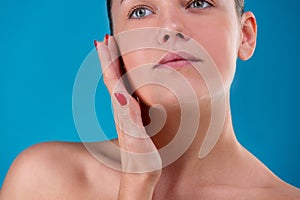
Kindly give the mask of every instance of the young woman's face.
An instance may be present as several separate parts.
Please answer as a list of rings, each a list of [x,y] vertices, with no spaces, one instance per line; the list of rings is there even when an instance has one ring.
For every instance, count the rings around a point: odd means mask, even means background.
[[[112,15],[114,35],[127,31],[143,28],[152,27],[170,29],[175,32],[168,32],[163,30],[159,31],[156,37],[160,44],[171,42],[170,48],[176,47],[175,51],[184,51],[192,40],[201,46],[208,54],[216,65],[227,91],[229,88],[234,76],[236,63],[241,37],[241,32],[240,19],[237,15],[234,0],[210,0],[206,1],[188,0],[112,0]],[[157,63],[167,52],[156,49],[140,49],[122,56],[126,70],[126,72],[148,63]],[[167,88],[156,85],[150,85],[139,88],[136,92],[147,104],[153,104],[157,103],[168,104],[174,100],[174,96]],[[209,96],[205,81],[201,77],[197,71],[187,63],[175,63],[173,68],[188,80],[198,97],[202,97]],[[149,67],[147,73],[159,76],[159,70]],[[198,62],[203,58],[199,58],[194,62]],[[150,36],[145,35],[145,41]],[[129,39],[133,42],[134,37]],[[135,77],[128,76],[133,80]],[[169,74],[171,80],[172,73]],[[195,51],[194,55],[198,55]],[[188,65],[182,67],[181,65]]]

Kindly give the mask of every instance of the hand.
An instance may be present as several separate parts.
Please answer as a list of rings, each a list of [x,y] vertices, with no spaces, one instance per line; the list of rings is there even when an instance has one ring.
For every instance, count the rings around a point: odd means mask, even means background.
[[[140,199],[152,199],[154,189],[160,177],[162,164],[160,156],[157,149],[151,139],[146,132],[143,126],[140,107],[138,103],[127,91],[121,78],[120,65],[118,57],[118,50],[117,45],[113,37],[106,37],[103,42],[95,42],[102,68],[104,81],[112,98],[112,102],[114,111],[114,119],[115,119],[118,136],[119,145],[121,152],[122,176],[119,191],[119,199]]]

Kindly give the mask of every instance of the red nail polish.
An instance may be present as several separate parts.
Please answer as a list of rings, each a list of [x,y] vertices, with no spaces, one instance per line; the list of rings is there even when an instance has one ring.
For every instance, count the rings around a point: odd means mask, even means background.
[[[120,93],[114,93],[114,94],[116,98],[120,104],[121,106],[125,106],[127,103],[127,101],[124,95]]]
[[[106,34],[105,35],[104,43],[107,45],[108,45],[108,42],[109,36],[110,35]]]
[[[98,41],[94,40],[94,45],[97,50],[97,42]]]

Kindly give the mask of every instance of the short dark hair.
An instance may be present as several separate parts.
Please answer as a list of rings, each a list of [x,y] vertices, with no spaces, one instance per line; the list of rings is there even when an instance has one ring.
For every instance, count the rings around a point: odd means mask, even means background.
[[[113,33],[113,28],[112,17],[111,10],[112,4],[112,0],[106,0],[107,9],[108,15],[109,20],[110,32]],[[242,16],[244,12],[244,0],[235,0],[236,9],[238,16]]]
[[[244,14],[244,0],[235,0],[236,10],[238,15],[241,16]],[[112,0],[107,0],[110,1]]]

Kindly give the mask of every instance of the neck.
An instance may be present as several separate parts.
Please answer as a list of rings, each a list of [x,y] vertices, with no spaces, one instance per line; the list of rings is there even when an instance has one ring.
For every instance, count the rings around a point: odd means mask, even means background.
[[[216,181],[216,171],[224,171],[224,168],[230,168],[233,162],[229,162],[238,157],[241,148],[236,139],[233,128],[229,100],[229,93],[227,93],[225,98],[226,102],[225,106],[226,110],[224,123],[221,130],[219,137],[212,149],[204,158],[199,158],[199,153],[207,132],[209,126],[211,122],[211,106],[210,101],[206,102],[202,102],[199,106],[199,113],[201,113],[199,125],[194,138],[192,140],[190,145],[186,148],[179,148],[180,150],[184,150],[178,158],[171,163],[166,162],[167,166],[164,166],[163,171],[163,176],[172,177],[172,179],[181,179],[181,177],[194,177],[193,172],[197,171],[197,177],[202,177],[203,183],[211,183]],[[181,118],[180,110],[175,109],[167,109],[167,118],[164,126],[162,130],[151,138],[159,150],[162,149],[172,141],[173,141],[177,133]],[[163,164],[165,157],[173,155],[174,151],[178,151],[178,148],[171,148],[166,154],[162,155]],[[159,119],[159,110],[157,113],[153,119]],[[188,137],[192,137],[194,134],[184,133]],[[195,119],[188,119],[191,121]],[[177,143],[176,145],[182,145]]]

